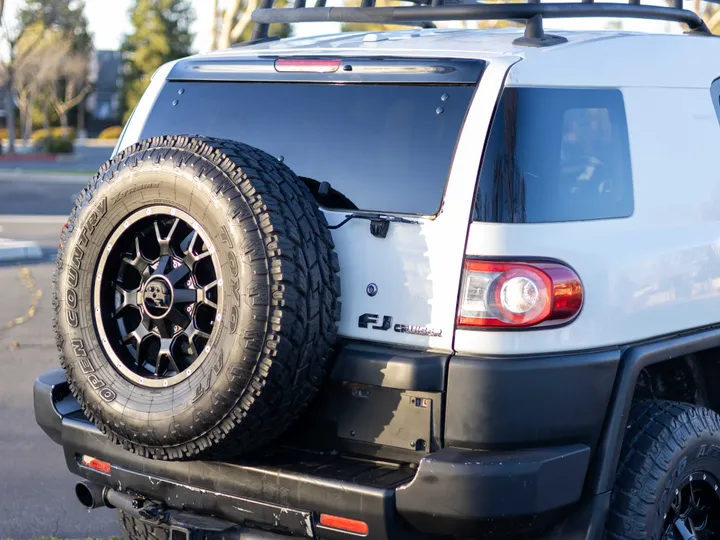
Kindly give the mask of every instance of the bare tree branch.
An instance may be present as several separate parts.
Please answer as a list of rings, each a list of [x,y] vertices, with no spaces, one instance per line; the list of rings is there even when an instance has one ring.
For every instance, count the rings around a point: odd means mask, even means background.
[[[210,49],[211,51],[217,49],[218,27],[218,6],[219,0],[213,0],[211,12],[211,22],[210,37],[211,35]]]
[[[248,0],[246,7],[234,28],[232,30],[230,34],[230,42],[234,43],[238,41],[246,29],[252,21],[251,18],[252,12],[258,7],[258,0]]]
[[[218,48],[222,49],[229,48],[231,44],[230,35],[233,28],[234,22],[240,10],[242,0],[232,0],[231,6],[225,10],[218,40]]]
[[[720,27],[720,8],[705,22],[710,31],[714,33],[717,28]]]
[[[60,118],[62,127],[68,128],[67,114],[71,109],[78,105],[91,89],[91,86],[88,81],[88,59],[82,55],[76,54],[68,54],[64,59],[58,72],[58,76],[53,84],[54,88],[50,96],[51,103]],[[63,89],[59,88],[61,84],[65,86]]]

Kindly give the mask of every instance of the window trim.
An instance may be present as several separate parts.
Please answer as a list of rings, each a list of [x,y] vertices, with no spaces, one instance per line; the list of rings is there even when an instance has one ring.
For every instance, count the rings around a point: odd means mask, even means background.
[[[710,89],[711,96],[713,104],[719,123],[720,123],[720,78],[719,78],[712,82]]]

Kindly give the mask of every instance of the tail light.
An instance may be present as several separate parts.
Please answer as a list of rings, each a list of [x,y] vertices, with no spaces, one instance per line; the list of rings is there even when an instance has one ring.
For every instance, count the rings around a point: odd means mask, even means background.
[[[288,58],[284,59],[277,59],[274,64],[276,72],[295,72],[318,73],[335,73],[340,67],[341,63],[341,59],[301,59]]]
[[[469,259],[465,261],[457,323],[458,327],[483,328],[508,328],[547,327],[565,323],[577,316],[583,304],[583,289],[579,277],[569,268],[561,264],[552,262],[494,262]]]

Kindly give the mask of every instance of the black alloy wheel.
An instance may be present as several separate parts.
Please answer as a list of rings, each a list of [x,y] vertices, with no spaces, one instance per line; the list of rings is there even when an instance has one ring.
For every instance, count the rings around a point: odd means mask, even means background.
[[[222,296],[219,290],[222,286],[213,246],[206,233],[193,217],[182,211],[168,206],[150,206],[133,213],[119,226],[108,240],[98,266],[94,296],[94,314],[101,342],[110,360],[123,375],[137,384],[150,387],[166,387],[184,380],[201,364],[210,349],[209,343],[215,323],[220,320]]]
[[[707,540],[720,538],[720,499],[718,479],[708,473],[696,473],[684,479],[680,487],[676,489],[675,496],[665,517],[665,531],[662,537],[663,540]]]

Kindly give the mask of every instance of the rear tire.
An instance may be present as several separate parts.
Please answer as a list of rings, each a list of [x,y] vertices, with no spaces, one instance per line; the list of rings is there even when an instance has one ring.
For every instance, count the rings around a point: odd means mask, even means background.
[[[707,408],[671,401],[639,401],[631,409],[630,422],[626,432],[614,489],[612,495],[605,537],[609,540],[671,540],[683,538],[682,527],[695,534],[698,540],[709,538],[708,531],[714,533],[713,539],[720,536],[720,416]]]
[[[117,512],[118,520],[120,524],[123,537],[126,540],[169,540],[170,538],[168,529],[161,528],[136,519],[128,514],[118,510]]]

